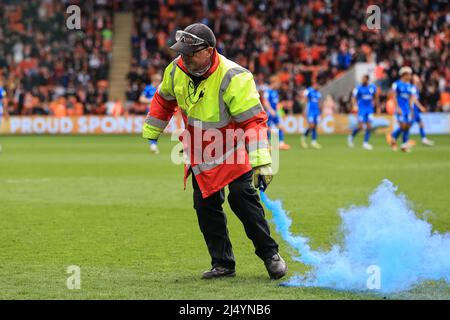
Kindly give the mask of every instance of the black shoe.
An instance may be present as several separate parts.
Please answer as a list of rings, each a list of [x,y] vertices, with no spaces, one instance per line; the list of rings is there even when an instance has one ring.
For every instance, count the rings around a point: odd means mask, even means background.
[[[213,267],[211,270],[205,271],[202,275],[202,279],[210,279],[224,277],[234,277],[236,274],[234,269],[228,269],[224,267],[218,266],[217,267]]]
[[[265,260],[264,263],[269,274],[270,278],[275,280],[281,278],[287,274],[287,265],[281,256],[277,253],[272,256],[272,257]]]

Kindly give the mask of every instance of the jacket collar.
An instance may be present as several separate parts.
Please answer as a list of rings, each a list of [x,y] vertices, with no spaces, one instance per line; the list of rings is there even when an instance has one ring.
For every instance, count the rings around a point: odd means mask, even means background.
[[[218,66],[220,61],[219,62],[219,57],[216,49],[215,47],[212,56],[212,62],[210,67],[204,75],[202,75],[202,78],[205,79],[209,77],[212,73],[214,73]],[[184,64],[183,60],[180,56],[180,58],[177,63],[177,64],[187,75],[192,76],[186,68]]]

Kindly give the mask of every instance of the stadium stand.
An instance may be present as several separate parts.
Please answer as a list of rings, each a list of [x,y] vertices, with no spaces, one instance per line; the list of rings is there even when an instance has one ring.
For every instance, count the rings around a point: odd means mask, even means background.
[[[65,4],[54,0],[40,1],[17,1],[9,0],[0,2],[0,73],[8,94],[10,114],[103,114],[107,112],[106,104],[108,97],[108,72],[111,60],[113,15],[116,11],[133,9],[134,23],[130,41],[132,56],[127,76],[128,85],[123,88],[126,97],[125,112],[143,114],[146,110],[138,101],[140,93],[146,84],[173,59],[174,53],[167,48],[172,43],[175,31],[197,21],[208,24],[216,34],[218,51],[251,70],[259,82],[266,83],[275,74],[282,83],[280,95],[286,109],[299,112],[303,109],[299,94],[316,79],[323,84],[339,75],[358,62],[377,62],[376,84],[381,89],[383,103],[388,105],[388,91],[401,66],[409,65],[419,74],[424,85],[420,96],[430,111],[450,111],[450,65],[449,57],[450,17],[448,1],[370,1],[381,6],[381,30],[369,30],[365,23],[367,3],[362,1],[339,0],[259,1],[143,0],[129,1],[126,9],[120,1],[67,1],[81,6],[83,17],[82,32],[69,31],[64,27]],[[349,98],[341,97],[328,103],[340,112],[350,112]]]
[[[50,114],[60,116],[104,113],[107,100],[108,74],[113,35],[112,28],[113,7],[107,1],[76,1],[70,2],[80,6],[82,14],[81,30],[68,30],[66,26],[66,4],[56,0],[36,1],[31,0],[11,1],[0,1],[0,78],[7,92],[9,113],[18,115]]]
[[[382,9],[381,30],[369,30],[365,23],[367,3],[360,1],[315,1],[209,1],[205,7],[202,1],[169,1],[165,3],[136,1],[139,11],[135,16],[136,30],[132,37],[133,53],[132,70],[129,75],[129,97],[134,99],[152,74],[161,70],[174,56],[167,49],[167,43],[171,43],[175,31],[195,21],[200,21],[209,25],[216,32],[219,51],[252,71],[257,79],[267,83],[271,75],[277,75],[282,84],[281,96],[285,106],[296,112],[301,111],[300,93],[316,79],[323,83],[337,76],[356,62],[377,62],[377,84],[382,92],[382,101],[386,101],[391,84],[396,79],[399,68],[404,65],[410,65],[420,76],[424,85],[420,94],[430,111],[448,111],[450,107],[448,103],[450,76],[449,59],[450,18],[447,1],[384,1],[379,3]],[[351,108],[348,99],[337,100],[339,112],[348,112]]]

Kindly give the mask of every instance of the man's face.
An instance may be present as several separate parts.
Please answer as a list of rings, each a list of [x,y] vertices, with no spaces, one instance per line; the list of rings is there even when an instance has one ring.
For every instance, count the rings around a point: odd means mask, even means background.
[[[280,88],[280,82],[276,81],[272,81],[270,87],[271,85],[271,88],[275,90],[279,90]]]
[[[404,80],[403,81],[408,83],[411,82],[411,74],[409,73],[404,73],[406,74],[402,74],[404,75],[402,76]]]
[[[206,48],[191,54],[193,55],[185,55],[183,54],[181,55],[183,60],[184,64],[189,71],[193,71],[194,72],[199,71],[205,68],[210,62],[211,56],[213,52],[213,48]]]
[[[413,84],[418,87],[422,86],[421,85],[420,77],[417,75],[413,75],[412,78],[412,84]]]
[[[369,81],[369,78],[366,76],[364,76],[362,81],[363,85],[367,85]]]

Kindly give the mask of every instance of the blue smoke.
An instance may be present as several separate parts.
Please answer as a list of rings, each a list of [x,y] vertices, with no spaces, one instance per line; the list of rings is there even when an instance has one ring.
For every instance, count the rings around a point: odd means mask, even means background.
[[[299,235],[293,235],[290,231],[291,221],[280,200],[272,201],[261,191],[261,198],[266,207],[271,211],[276,230],[289,245],[300,254],[292,259],[311,266],[311,270],[303,275],[297,275],[282,284],[288,286],[325,287],[334,289],[363,291],[368,290],[368,278],[370,283],[374,278],[373,265],[379,272],[378,292],[393,293],[410,289],[426,280],[443,280],[450,284],[450,233],[441,234],[432,231],[432,226],[428,222],[418,219],[410,207],[404,195],[396,195],[397,188],[388,180],[384,180],[370,197],[368,206],[353,206],[348,209],[340,210],[342,221],[340,228],[343,238],[342,243],[333,245],[330,251],[313,250],[309,245],[309,239]]]

